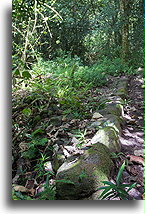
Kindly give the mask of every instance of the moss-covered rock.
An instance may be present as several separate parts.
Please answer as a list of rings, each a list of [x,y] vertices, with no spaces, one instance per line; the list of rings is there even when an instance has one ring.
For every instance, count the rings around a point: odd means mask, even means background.
[[[125,88],[120,88],[116,91],[116,95],[120,96],[122,99],[128,98],[127,97],[127,92]]]
[[[116,95],[122,97],[120,98],[125,99],[127,96],[127,90],[128,84],[128,80],[129,79],[125,78],[121,80],[123,81],[119,82],[118,87],[118,89],[116,91]]]
[[[118,82],[118,88],[125,88],[123,89],[127,90],[128,84],[128,78],[125,77],[121,79],[122,80]]]
[[[119,152],[121,149],[121,145],[120,145],[118,133],[117,134],[116,130],[112,127],[107,126],[103,128],[99,130],[98,130],[94,137],[92,138],[91,142],[92,144],[96,144],[98,142],[103,144],[108,147],[111,152]]]
[[[97,143],[87,150],[85,152],[82,156],[73,156],[68,158],[67,160],[58,170],[56,177],[57,180],[56,187],[57,198],[63,200],[78,200],[86,196],[90,195],[96,191],[98,187],[102,186],[102,185],[101,181],[106,180],[108,180],[110,173],[111,169],[113,165],[112,161],[110,157],[110,152],[108,148],[102,144],[101,143]],[[63,182],[60,181],[63,180]]]
[[[64,154],[58,153],[56,153],[53,158],[52,163],[52,167],[55,172],[56,172],[61,165],[65,162],[65,158]]]
[[[107,105],[104,109],[97,111],[102,115],[112,114],[118,116],[122,116],[123,112],[123,106],[119,103],[111,103],[107,104]]]
[[[100,118],[91,124],[90,127],[94,128],[98,128],[98,130],[101,126],[102,128],[107,126],[112,127],[119,133],[121,133],[121,127],[120,125],[122,122],[121,118],[115,115],[109,114],[107,115],[106,115],[102,118]]]

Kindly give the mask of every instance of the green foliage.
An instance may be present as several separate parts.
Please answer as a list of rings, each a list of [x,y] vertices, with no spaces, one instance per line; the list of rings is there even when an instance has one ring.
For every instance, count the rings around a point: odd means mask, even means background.
[[[119,73],[123,73],[128,72],[129,69],[127,65],[122,64],[121,59],[117,58],[113,60],[108,59],[107,57],[100,60],[95,64],[94,65],[89,67],[87,66],[83,66],[81,61],[77,57],[73,59],[70,57],[65,57],[65,56],[52,61],[42,61],[42,59],[39,60],[38,64],[35,64],[33,68],[33,72],[39,74],[45,75],[47,74],[51,74],[55,79],[55,84],[60,87],[66,87],[65,92],[68,88],[69,85],[70,89],[73,85],[73,88],[78,88],[83,87],[90,86],[101,86],[107,83],[108,74],[109,75],[117,76]]]
[[[32,136],[38,135],[44,133],[44,130],[40,128],[36,129],[32,134]]]
[[[18,192],[14,190],[12,190],[12,200],[34,200],[34,199],[27,195],[25,195],[18,191]]]
[[[29,108],[24,108],[26,109],[22,109],[24,110],[22,111],[25,116],[29,117],[31,114],[31,109]]]
[[[39,153],[38,147],[40,146],[44,146],[43,147],[47,144],[48,140],[47,138],[42,138],[39,136],[35,137],[32,137],[32,139],[30,143],[27,143],[28,148],[29,149],[23,152],[22,153],[22,157],[30,159],[35,158],[36,158],[36,157]]]
[[[48,158],[49,158],[48,155],[46,155],[42,153],[40,153],[41,157],[37,160],[37,163],[34,170],[35,171],[37,172],[37,176],[38,178],[42,176],[43,177],[45,175],[53,175],[53,173],[49,171],[49,172],[46,173],[45,170],[44,165]]]
[[[122,156],[126,157],[125,156],[125,154],[121,152],[117,153],[113,152],[111,154],[111,158],[114,158],[112,159],[116,158],[116,159]]]
[[[33,79],[28,82],[28,80],[23,80],[27,86],[26,90],[31,91],[31,96],[27,96],[26,102],[35,105],[35,109],[37,107],[38,111],[43,111],[43,107],[47,101],[44,100],[48,100],[52,97],[63,110],[63,114],[67,114],[69,115],[73,114],[73,117],[77,118],[81,118],[83,116],[87,115],[86,111],[82,111],[84,108],[83,99],[91,88],[103,86],[107,84],[109,75],[114,75],[114,76],[128,71],[127,65],[122,65],[120,59],[115,59],[112,61],[106,58],[93,65],[89,67],[83,65],[81,61],[78,57],[72,58],[64,55],[62,58],[58,57],[52,61],[46,61],[40,58],[39,57],[38,63],[35,63],[32,67],[31,73],[33,73]],[[28,112],[30,108],[25,108],[28,110],[23,110],[23,113],[27,111],[26,115],[27,114],[31,116]],[[99,109],[106,103],[101,103]],[[38,121],[36,116],[33,120]],[[87,106],[85,106],[85,107],[87,111]]]
[[[39,194],[36,195],[39,197],[38,200],[55,200],[55,196],[56,192],[55,191],[52,187],[46,185],[42,186],[45,188],[43,192]]]
[[[30,72],[26,71],[23,71],[22,74],[23,77],[27,79],[30,79],[31,77],[31,76]]]
[[[97,189],[99,190],[103,190],[103,191],[99,197],[100,198],[103,200],[104,199],[108,199],[106,198],[112,199],[116,197],[118,197],[122,200],[129,200],[129,196],[128,192],[133,188],[135,187],[136,183],[132,184],[133,185],[127,184],[122,184],[121,182],[123,170],[125,169],[125,160],[124,162],[119,170],[119,171],[116,178],[116,184],[113,183],[109,181],[102,181],[103,185],[104,184],[106,185]],[[128,188],[127,190],[124,188]]]
[[[46,179],[46,183],[42,185],[44,186],[42,186],[44,189],[45,190],[41,192],[36,195],[37,198],[38,196],[38,200],[55,200],[55,193],[56,195],[55,189],[55,185],[50,185],[49,183],[50,175],[48,174]]]
[[[83,170],[81,174],[79,176],[79,180],[81,181],[85,178],[87,177],[87,173],[86,175],[85,170]]]
[[[74,135],[79,141],[79,144],[78,142],[77,147],[81,148],[83,145],[83,144],[87,143],[86,138],[85,138],[87,130],[85,128],[84,132],[81,132],[81,130],[77,130]]]
[[[116,1],[91,1],[87,0],[83,1],[79,0],[79,1],[74,0],[70,2],[62,0],[57,1],[50,0],[49,2],[43,1],[26,1],[14,0],[12,14],[13,21],[12,25],[13,41],[13,75],[15,76],[19,75],[23,78],[30,78],[31,74],[30,71],[34,62],[38,62],[40,56],[48,60],[57,58],[58,57],[62,58],[64,54],[73,57],[78,57],[89,64],[93,64],[100,61],[105,56],[111,60],[122,57],[122,38],[121,31],[124,24],[124,19],[120,9],[120,3]],[[141,0],[135,0],[130,3],[128,8],[129,24],[130,31],[129,32],[128,38],[130,42],[130,64],[134,64],[143,63],[143,27],[143,9]],[[104,83],[104,76],[99,73]]]
[[[42,186],[44,187],[44,191],[41,191],[43,192],[37,194],[38,198],[39,196],[38,200],[54,200],[56,199],[55,194],[56,196],[56,183],[60,183],[61,181],[61,183],[74,184],[74,182],[71,182],[73,181],[63,179],[59,180],[55,180],[55,184],[51,185],[49,183],[50,177],[49,173],[47,176],[46,183]]]
[[[100,102],[98,106],[97,107],[98,110],[103,109],[106,107],[106,103],[112,101],[109,99],[105,99],[104,101]]]

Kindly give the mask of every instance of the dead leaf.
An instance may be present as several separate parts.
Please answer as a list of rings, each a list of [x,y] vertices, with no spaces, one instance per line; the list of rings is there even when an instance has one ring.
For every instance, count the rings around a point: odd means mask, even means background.
[[[74,119],[70,121],[70,124],[72,124],[76,123],[80,121],[79,119]]]
[[[69,128],[70,126],[71,125],[67,123],[65,124],[60,126],[60,128],[65,129]]]
[[[32,189],[34,186],[35,180],[33,179],[28,179],[25,186],[26,189]]]
[[[138,119],[141,120],[144,118],[142,116],[138,116]]]
[[[135,176],[138,175],[139,171],[137,166],[127,166],[127,170],[133,175]]]
[[[67,117],[65,116],[63,116],[62,119],[63,122],[66,122],[67,121]]]
[[[17,185],[13,187],[15,191],[23,192],[27,192],[29,190],[25,187],[20,185]]]
[[[127,158],[129,158],[131,162],[135,162],[144,166],[144,159],[141,157],[140,157],[133,155],[128,155]]]
[[[20,150],[21,148],[20,152],[24,152],[24,151],[28,150],[29,147],[28,147],[27,143],[23,142],[22,141],[19,145]]]
[[[80,143],[78,139],[75,137],[73,137],[71,141],[73,144],[77,144]]]
[[[28,191],[30,194],[30,196],[34,196],[35,194],[35,189],[31,188],[33,189],[29,189]]]

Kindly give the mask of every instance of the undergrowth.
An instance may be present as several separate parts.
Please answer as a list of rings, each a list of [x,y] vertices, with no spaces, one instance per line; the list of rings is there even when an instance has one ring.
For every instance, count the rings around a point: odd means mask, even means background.
[[[66,130],[69,134],[74,128],[75,121],[80,120],[90,119],[93,111],[101,108],[102,104],[101,98],[102,96],[101,87],[108,84],[110,76],[123,75],[127,70],[129,71],[128,67],[120,64],[120,59],[115,59],[112,63],[109,59],[105,59],[90,67],[82,64],[79,58],[72,59],[68,57],[61,58],[58,58],[52,61],[45,61],[41,59],[36,64],[32,66],[32,70],[27,71],[23,77],[18,76],[15,74],[14,79],[15,79],[13,88],[12,111],[13,115],[12,120],[13,142],[13,177],[17,176],[17,169],[16,162],[24,160],[25,164],[21,163],[20,175],[17,182],[24,186],[28,179],[26,175],[31,168],[31,174],[35,174],[35,177],[39,183],[43,182],[49,176],[45,171],[44,166],[45,162],[51,160],[54,152],[54,142],[58,142],[58,138],[63,139],[67,143],[69,137],[66,133]],[[47,184],[44,185],[45,192],[38,194],[38,200],[51,200],[55,199],[55,186],[50,186]],[[33,200],[33,193],[23,195],[22,193],[13,190],[13,200]],[[78,145],[79,149],[84,144],[86,132],[76,132],[76,137],[80,142]],[[65,121],[65,125],[62,129],[58,128],[62,125],[62,121]],[[67,121],[71,121],[72,126]],[[52,173],[50,179],[54,176]]]

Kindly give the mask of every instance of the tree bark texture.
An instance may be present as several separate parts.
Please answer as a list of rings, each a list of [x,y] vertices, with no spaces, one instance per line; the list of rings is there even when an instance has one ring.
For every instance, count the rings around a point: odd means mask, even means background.
[[[127,62],[128,61],[129,53],[129,10],[130,12],[129,7],[129,0],[120,0],[121,18],[122,16],[122,56],[123,62]]]

